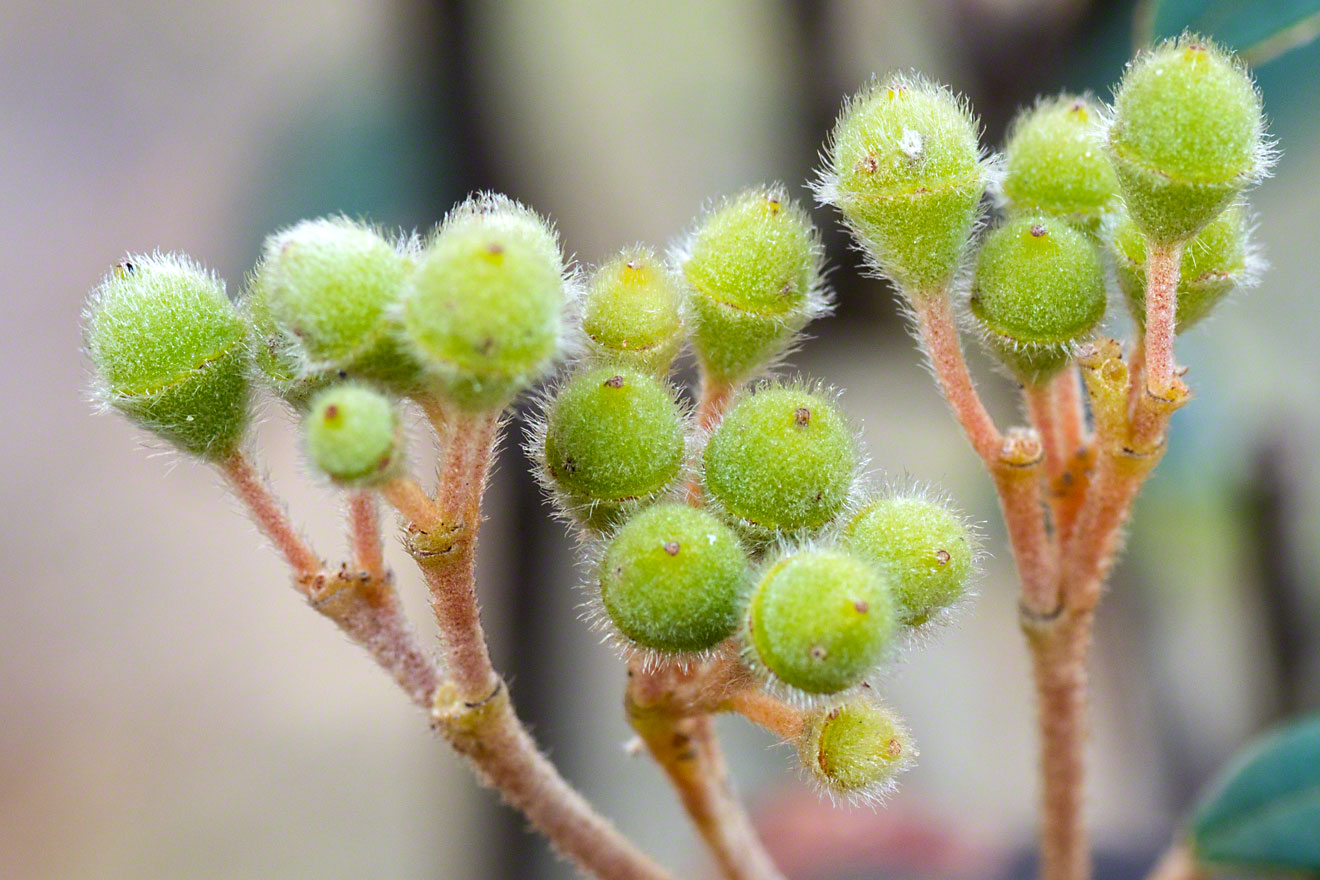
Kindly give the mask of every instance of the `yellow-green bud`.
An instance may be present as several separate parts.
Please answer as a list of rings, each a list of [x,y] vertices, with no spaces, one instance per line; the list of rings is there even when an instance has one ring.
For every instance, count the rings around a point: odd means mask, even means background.
[[[277,396],[298,411],[303,410],[313,394],[338,377],[337,370],[309,371],[299,354],[296,340],[277,326],[270,313],[260,275],[253,275],[238,307],[248,326],[249,344],[258,376]]]
[[[347,382],[323,389],[312,398],[304,419],[304,439],[306,452],[311,463],[338,485],[355,488],[379,484],[389,479],[397,470],[402,458],[401,426],[396,408],[388,398],[368,386]]]
[[[684,331],[680,313],[681,296],[676,282],[660,259],[649,248],[635,247],[621,252],[596,270],[588,286],[583,307],[582,327],[589,351],[596,358],[620,363],[659,375],[667,373],[684,340]]]
[[[1041,102],[1017,116],[1010,127],[1005,148],[1005,168],[1001,188],[1011,212],[1044,213],[1062,217],[1090,232],[1098,232],[1102,216],[1117,198],[1118,183],[1103,147],[1099,107],[1087,96],[1061,95]]]
[[[810,776],[831,792],[855,799],[872,799],[884,794],[892,785],[898,773],[910,767],[917,756],[915,745],[906,727],[894,713],[870,698],[857,696],[836,705],[822,708],[809,720],[799,744],[799,756]]]

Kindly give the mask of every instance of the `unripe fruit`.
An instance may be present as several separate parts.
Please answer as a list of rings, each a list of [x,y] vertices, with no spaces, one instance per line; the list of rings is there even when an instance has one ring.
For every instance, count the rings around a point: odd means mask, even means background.
[[[1141,54],[1129,67],[1116,91],[1108,147],[1128,210],[1140,231],[1160,245],[1185,240],[1196,233],[1263,172],[1268,162],[1261,98],[1250,76],[1237,59],[1204,38],[1185,34]]]
[[[889,587],[881,572],[860,558],[840,550],[812,549],[793,554],[772,565],[755,586],[749,603],[746,630],[752,659],[785,685],[810,694],[836,693],[860,682],[882,659],[894,636],[896,617]]]
[[[987,179],[978,141],[978,124],[964,103],[944,87],[901,75],[895,75],[868,87],[847,101],[833,131],[820,187],[820,197],[836,206],[879,270],[910,294],[944,286],[953,275],[966,248]]]
[[[367,386],[354,383],[342,383],[323,389],[312,398],[304,422],[304,438],[307,454],[312,464],[337,484],[348,487],[362,487],[378,484],[390,478],[397,469],[402,457],[399,416],[389,398]]]
[[[303,410],[313,394],[338,377],[336,370],[309,371],[297,352],[297,342],[276,325],[270,313],[261,279],[257,276],[253,278],[240,303],[240,311],[248,325],[249,343],[259,378],[281,399],[298,411]]]
[[[832,792],[855,798],[874,797],[884,793],[899,772],[910,767],[917,754],[912,737],[903,723],[895,714],[872,699],[859,696],[822,710],[809,721],[799,744],[800,760],[812,777]]]
[[[734,523],[751,536],[765,538],[780,532],[794,533],[819,529],[835,518],[846,503],[858,461],[854,435],[836,404],[825,396],[802,387],[770,385],[742,398],[725,416],[703,451],[704,485],[709,496]]]
[[[1041,215],[1018,217],[989,233],[978,257],[970,303],[973,314],[987,333],[988,344],[1023,382],[1034,383],[1045,381],[1067,362],[1074,344],[1085,339],[1099,323],[1106,308],[1106,292],[1103,266],[1094,240],[1062,220]]]
[[[117,266],[91,295],[85,313],[87,350],[97,370],[105,401],[126,414],[130,419],[186,452],[215,461],[234,451],[242,437],[249,417],[249,357],[242,320],[225,293],[222,283],[181,255],[132,256]]]
[[[675,281],[665,266],[650,249],[638,247],[623,251],[598,269],[589,283],[583,307],[582,327],[592,356],[660,375],[667,373],[683,342],[684,332],[680,312],[681,297]]]
[[[1232,204],[1200,231],[1183,249],[1177,295],[1176,330],[1182,332],[1200,321],[1234,289],[1253,280],[1248,213],[1243,207]],[[1146,240],[1129,218],[1125,215],[1115,227],[1111,238],[1119,280],[1135,322],[1145,328]]]
[[[669,487],[677,478],[685,457],[685,422],[670,386],[650,374],[618,365],[606,365],[588,369],[569,380],[548,406],[543,449],[546,472],[553,487],[566,495],[570,511],[591,524],[604,525],[628,502],[652,497]]]
[[[452,211],[421,255],[405,289],[401,312],[405,332],[434,392],[467,412],[502,408],[521,390],[544,374],[560,348],[565,300],[564,265],[557,238],[549,225],[527,208],[503,196],[482,193]]]
[[[1011,125],[1005,148],[1005,171],[1001,189],[1012,212],[1043,213],[1062,217],[1090,232],[1098,232],[1101,218],[1117,196],[1118,184],[1111,164],[1102,146],[1098,107],[1089,97],[1062,95],[1042,102],[1018,115]]]
[[[964,523],[941,504],[917,494],[905,494],[877,499],[866,506],[852,519],[845,532],[846,546],[852,552],[878,566],[888,574],[899,622],[908,626],[921,626],[942,610],[951,607],[965,595],[974,566],[975,540]]]
[[[747,377],[783,351],[806,322],[820,312],[824,304],[817,290],[822,245],[807,213],[779,186],[750,188],[718,206],[701,220],[688,242],[681,267],[689,292],[694,348],[705,372],[722,381],[736,381]]]
[[[695,652],[712,648],[732,635],[738,624],[740,605],[748,574],[746,555],[734,534],[710,513],[681,503],[660,503],[637,513],[614,535],[602,559],[599,574],[602,604],[610,620],[627,639],[642,647],[665,652]]]

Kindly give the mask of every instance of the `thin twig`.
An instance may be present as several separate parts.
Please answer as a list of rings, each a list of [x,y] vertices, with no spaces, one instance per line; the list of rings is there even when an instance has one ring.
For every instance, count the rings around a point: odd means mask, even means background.
[[[219,463],[219,468],[235,495],[249,511],[259,529],[284,557],[294,573],[297,587],[304,595],[308,594],[311,581],[324,567],[320,558],[299,534],[288,517],[284,504],[277,498],[252,462],[242,450],[234,452]]]
[[[730,710],[774,733],[786,742],[795,743],[802,733],[806,723],[806,715],[803,710],[772,695],[759,688],[747,687],[736,691],[728,697],[727,704]]]
[[[1148,241],[1146,268],[1147,287],[1145,301],[1145,384],[1149,393],[1156,397],[1167,398],[1174,385],[1176,370],[1173,348],[1176,325],[1177,295],[1183,244],[1163,245]]]
[[[998,458],[1004,440],[978,396],[966,365],[947,292],[941,290],[923,293],[911,299],[922,342],[940,388],[977,454],[991,467]]]
[[[383,542],[380,527],[378,502],[374,493],[368,490],[358,490],[350,493],[348,499],[348,513],[350,540],[354,562],[374,582],[383,582],[386,577],[383,553]]]

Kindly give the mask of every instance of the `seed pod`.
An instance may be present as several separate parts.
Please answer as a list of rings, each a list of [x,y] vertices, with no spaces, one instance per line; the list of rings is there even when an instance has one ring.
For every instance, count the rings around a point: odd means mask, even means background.
[[[746,635],[753,665],[768,672],[778,682],[808,694],[837,693],[858,683],[880,663],[892,640],[897,622],[889,585],[879,570],[852,554],[832,549],[809,549],[788,556],[771,565],[753,589],[747,611]]]
[[[181,255],[132,256],[114,268],[90,296],[84,315],[87,350],[98,374],[99,392],[105,402],[126,414],[131,420],[188,453],[215,461],[234,451],[244,434],[250,412],[249,361],[244,324],[226,295],[221,282]]]
[[[734,534],[710,513],[681,503],[660,503],[635,514],[612,538],[600,564],[599,575],[602,602],[606,615],[621,634],[637,646],[662,652],[697,652],[710,649],[731,636],[738,625],[739,610],[748,575],[747,557]]]
[[[728,200],[703,217],[686,244],[680,267],[688,287],[694,348],[705,373],[728,383],[744,380],[783,352],[792,342],[797,331],[825,309],[825,300],[818,288],[822,248],[808,214],[779,185],[749,189]]]
[[[943,86],[897,74],[866,88],[846,102],[833,131],[818,192],[821,199],[835,205],[877,268],[911,296],[946,285],[956,270],[966,249],[988,177],[978,141],[978,124],[965,103]]]
[[[855,799],[866,800],[877,798],[891,788],[898,773],[910,767],[917,756],[915,745],[907,728],[895,714],[873,699],[858,696],[817,711],[807,724],[799,744],[799,755],[803,766],[813,778],[831,792]]]
[[[1139,55],[1129,66],[1115,93],[1113,118],[1108,135],[1108,148],[1128,210],[1139,230],[1155,242],[1165,244],[1186,240],[1197,233],[1245,188],[1257,181],[1269,166],[1270,148],[1265,141],[1261,96],[1240,60],[1200,36],[1184,34]]]
[[[389,479],[397,470],[402,457],[401,426],[396,408],[388,398],[366,385],[348,382],[325,388],[313,397],[304,420],[304,437],[306,452],[311,463],[338,485],[355,488],[377,485]]]
[[[1032,109],[1022,111],[1011,124],[1005,148],[1005,170],[1001,188],[1012,213],[1048,214],[1064,218],[1088,232],[1097,233],[1103,215],[1116,199],[1119,185],[1104,149],[1100,127],[1100,108],[1087,96],[1061,95],[1038,103]]]
[[[247,324],[249,341],[258,378],[263,381],[275,395],[299,412],[304,411],[312,395],[338,377],[335,370],[309,371],[297,352],[297,341],[277,326],[270,314],[261,278],[258,274],[252,278],[240,302],[239,309]]]
[[[685,422],[671,387],[653,376],[618,364],[593,367],[570,379],[548,405],[542,451],[549,486],[563,495],[559,502],[576,518],[598,528],[613,522],[627,505],[657,496],[676,481],[685,457]]]
[[[1250,230],[1247,210],[1238,205],[1230,205],[1195,236],[1185,247],[1182,255],[1177,295],[1176,330],[1181,333],[1204,318],[1235,289],[1253,283],[1255,279],[1257,259],[1249,239]],[[1115,226],[1111,238],[1118,278],[1127,300],[1131,314],[1139,327],[1144,328],[1145,318],[1146,258],[1146,239],[1125,214]]]
[[[582,325],[589,350],[596,359],[619,363],[659,375],[666,375],[683,342],[684,332],[679,309],[681,299],[676,282],[661,261],[647,248],[638,247],[625,250],[600,267],[591,278],[584,301]]]
[[[499,409],[546,372],[560,349],[566,295],[563,259],[556,236],[550,226],[530,210],[502,195],[482,194],[473,197],[450,213],[433,240],[425,247],[404,291],[401,313],[404,331],[433,391],[460,409],[477,412]]]
[[[886,571],[892,590],[899,622],[911,627],[921,626],[942,610],[952,607],[965,595],[974,567],[976,541],[964,522],[941,504],[919,494],[902,494],[876,499],[861,509],[848,525],[845,533],[847,549]]]
[[[1018,217],[993,230],[986,238],[978,257],[970,303],[972,312],[985,331],[989,348],[1026,384],[1044,382],[1067,363],[1073,346],[1087,337],[1102,319],[1107,302],[1103,266],[1094,240],[1060,219],[1038,215]]]
[[[734,524],[751,537],[768,538],[780,533],[802,533],[817,530],[832,521],[845,505],[859,460],[853,433],[836,404],[825,395],[797,386],[768,385],[741,399],[726,415],[706,446],[703,455],[705,489],[711,499]]]

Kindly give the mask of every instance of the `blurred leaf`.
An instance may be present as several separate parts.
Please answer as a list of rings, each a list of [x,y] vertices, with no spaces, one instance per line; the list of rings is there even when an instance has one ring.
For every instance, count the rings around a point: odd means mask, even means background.
[[[1133,42],[1139,48],[1159,38],[1176,35],[1187,30],[1209,35],[1237,51],[1252,66],[1261,65],[1292,49],[1306,44],[1320,36],[1320,0],[1270,0],[1266,2],[1243,0],[1139,0],[1133,18]]]
[[[1304,872],[1309,876],[1320,876],[1320,714],[1285,728],[1252,744],[1231,763],[1192,816],[1191,831],[1198,862]]]

